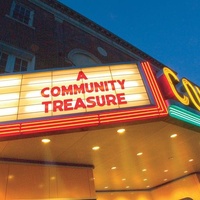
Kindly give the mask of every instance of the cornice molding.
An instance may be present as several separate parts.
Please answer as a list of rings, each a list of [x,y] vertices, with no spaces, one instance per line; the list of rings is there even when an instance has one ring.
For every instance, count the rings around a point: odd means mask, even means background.
[[[55,17],[56,20],[60,19],[60,21],[66,21],[79,28],[100,39],[107,43],[124,52],[134,58],[140,61],[149,61],[155,68],[160,69],[164,67],[164,64],[163,64],[155,59],[134,46],[122,39],[116,35],[97,24],[91,20],[87,18],[82,15],[56,0],[28,0],[32,3],[42,8],[48,12],[52,13]]]

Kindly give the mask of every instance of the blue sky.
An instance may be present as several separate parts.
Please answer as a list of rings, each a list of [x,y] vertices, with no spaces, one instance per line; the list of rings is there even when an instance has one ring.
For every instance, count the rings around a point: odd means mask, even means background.
[[[158,0],[81,0],[59,0],[59,1],[112,32],[125,40],[143,51],[177,72],[180,78],[185,77],[196,84],[200,86],[200,0],[168,0],[166,1]]]

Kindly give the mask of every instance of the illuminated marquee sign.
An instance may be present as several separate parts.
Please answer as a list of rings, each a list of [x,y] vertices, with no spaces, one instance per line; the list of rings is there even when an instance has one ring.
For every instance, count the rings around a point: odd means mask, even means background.
[[[122,122],[166,116],[167,114],[167,109],[150,66],[147,62],[140,65],[132,63],[130,64],[125,64],[83,68],[76,68],[64,70],[10,75],[0,76],[0,102],[0,123],[1,127],[0,134],[5,135],[32,134],[32,133],[68,129],[91,126],[96,126],[102,124]]]
[[[163,91],[166,98],[170,100],[168,101],[169,107],[169,114],[173,117],[177,118],[195,125],[200,126],[200,88],[187,79],[183,78],[180,80],[175,72],[170,69],[166,67],[164,67],[161,74],[159,72],[158,77],[158,79]]]
[[[56,71],[6,76],[2,77],[0,83],[3,87],[0,97],[1,101],[0,117],[1,121],[19,120],[32,118],[45,117],[67,114],[82,113],[93,111],[105,110],[119,108],[140,106],[149,105],[150,101],[141,76],[136,64],[126,65],[107,66],[92,68],[76,69]]]

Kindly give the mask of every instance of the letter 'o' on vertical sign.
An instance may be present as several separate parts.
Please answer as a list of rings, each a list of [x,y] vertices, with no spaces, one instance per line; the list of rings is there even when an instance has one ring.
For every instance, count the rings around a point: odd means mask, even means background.
[[[200,98],[198,92],[195,87],[191,84],[191,82],[184,78],[183,77],[182,82],[183,84],[186,91],[187,91],[187,95],[188,94],[190,99],[192,103],[197,109],[198,110],[200,111]]]
[[[176,85],[176,82],[180,83],[180,81],[175,72],[174,72],[170,69],[166,67],[164,69],[163,67],[163,72],[165,75],[169,85],[176,99],[180,101],[181,103],[185,105],[189,105],[189,98],[183,94],[180,93],[177,89],[175,83]]]

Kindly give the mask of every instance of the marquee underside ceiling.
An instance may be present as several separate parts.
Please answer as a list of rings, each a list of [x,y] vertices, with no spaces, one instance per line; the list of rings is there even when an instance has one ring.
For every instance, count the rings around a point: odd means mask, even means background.
[[[30,138],[18,139],[0,142],[0,160],[7,159],[34,161],[66,163],[72,163],[78,165],[94,165],[94,170],[95,186],[97,191],[105,190],[131,190],[150,189],[168,182],[195,172],[200,172],[200,129],[196,127],[191,128],[185,124],[170,123],[176,120],[172,120],[146,121],[141,123],[121,124],[110,127],[102,127],[98,129],[88,129],[75,132],[70,132],[54,135],[45,136],[52,141],[48,144],[41,143],[42,136]],[[124,128],[126,131],[122,134],[117,133],[118,128]],[[91,149],[95,146],[101,147],[97,152]],[[169,137],[173,134],[177,134],[177,137],[173,138]],[[142,152],[142,155],[138,156],[137,154]]]

